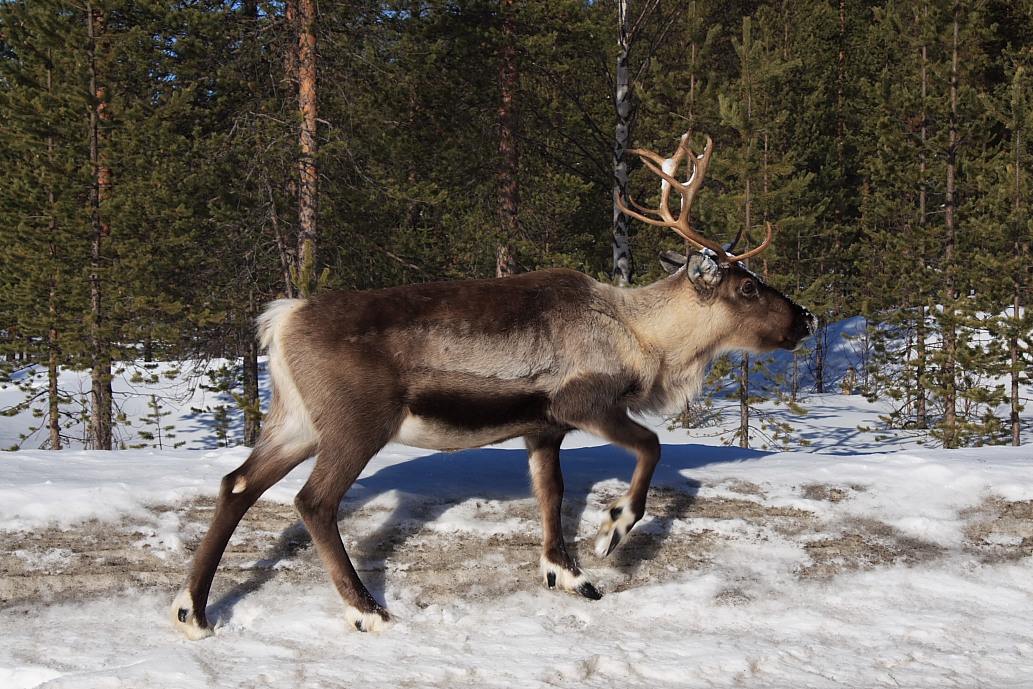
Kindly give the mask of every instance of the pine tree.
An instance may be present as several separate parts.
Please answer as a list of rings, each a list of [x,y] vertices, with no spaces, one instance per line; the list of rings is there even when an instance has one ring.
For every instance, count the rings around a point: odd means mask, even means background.
[[[297,275],[295,279],[300,294],[307,296],[317,287],[318,266],[317,251],[319,236],[317,224],[318,192],[318,176],[316,164],[317,144],[317,70],[316,5],[314,0],[294,0],[294,8],[288,0],[288,11],[293,13],[297,36],[296,64],[298,89],[298,107],[300,115],[298,169],[298,197],[299,217],[298,224]]]
[[[92,385],[90,447],[109,448],[115,444],[111,380],[114,360],[137,355],[125,346],[140,342],[143,356],[153,356],[153,345],[172,344],[184,330],[180,319],[190,313],[195,294],[188,290],[192,247],[197,245],[203,223],[203,183],[189,173],[196,112],[192,107],[195,93],[181,82],[176,60],[183,58],[181,13],[165,3],[139,1],[90,3],[75,11],[57,3],[5,3],[2,8],[12,42],[2,68],[10,74],[0,107],[12,126],[5,129],[13,164],[4,170],[14,184],[3,188],[19,195],[2,204],[13,226],[25,228],[7,238],[6,278],[20,298],[9,306],[34,342],[49,342],[51,446],[59,444],[60,391],[56,387],[57,365],[91,368]],[[17,260],[32,258],[33,271],[16,270]],[[28,184],[37,192],[22,194]]]
[[[5,230],[0,267],[3,281],[2,308],[8,328],[8,353],[28,354],[30,363],[45,363],[48,373],[46,414],[50,449],[62,448],[61,404],[67,395],[57,385],[58,367],[75,357],[85,355],[81,313],[87,307],[81,296],[88,291],[82,277],[88,254],[84,204],[76,191],[88,187],[90,172],[83,157],[75,156],[84,150],[86,130],[81,114],[89,109],[90,96],[80,86],[80,57],[68,49],[82,38],[78,27],[57,2],[16,2],[0,4],[0,33],[3,43],[0,107],[3,166],[0,170],[0,212]]]
[[[769,4],[755,15],[770,36],[769,40],[788,64],[782,87],[773,96],[782,112],[778,144],[782,155],[797,170],[810,171],[806,179],[797,179],[793,193],[785,194],[777,214],[782,220],[772,276],[776,283],[785,286],[819,318],[818,330],[808,351],[794,356],[795,381],[808,377],[819,394],[831,390],[834,382],[826,370],[826,353],[831,346],[829,325],[855,312],[859,305],[854,300],[857,261],[849,250],[856,240],[859,135],[865,116],[861,68],[868,52],[858,43],[871,14],[865,3],[817,2]]]
[[[191,25],[191,43],[184,51],[184,80],[198,83],[200,134],[187,158],[194,171],[183,179],[208,188],[188,195],[205,200],[195,217],[204,217],[205,255],[191,257],[195,262],[187,292],[204,291],[203,308],[194,309],[190,319],[204,345],[197,356],[239,358],[242,393],[236,401],[244,416],[243,444],[250,446],[256,443],[261,421],[258,384],[259,353],[253,325],[261,303],[280,295],[294,294],[299,285],[315,283],[315,257],[305,252],[294,231],[300,216],[295,176],[301,174],[291,113],[299,110],[292,85],[297,74],[284,67],[282,56],[297,49],[298,28],[284,23],[282,7],[273,12],[259,12],[258,2],[225,3],[213,11],[195,18]],[[300,249],[303,260],[299,271],[296,258]]]
[[[496,269],[497,278],[517,273],[517,260],[513,243],[519,232],[519,201],[520,193],[519,170],[520,156],[518,144],[519,130],[519,104],[520,76],[516,30],[517,23],[515,0],[499,0],[500,36],[498,51],[499,97],[498,118],[499,182],[498,205],[500,219]]]

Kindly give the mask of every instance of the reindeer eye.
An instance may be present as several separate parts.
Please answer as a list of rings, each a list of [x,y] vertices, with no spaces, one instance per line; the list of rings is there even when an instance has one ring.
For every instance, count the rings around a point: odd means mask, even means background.
[[[752,297],[758,293],[757,283],[751,279],[745,279],[740,286],[740,291],[743,296]]]

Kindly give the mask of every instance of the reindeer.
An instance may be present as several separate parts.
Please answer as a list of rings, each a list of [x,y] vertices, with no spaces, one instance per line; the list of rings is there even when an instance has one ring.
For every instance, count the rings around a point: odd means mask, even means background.
[[[638,458],[628,491],[605,509],[594,547],[598,557],[609,556],[645,513],[647,491],[661,451],[657,435],[628,416],[678,410],[698,393],[709,361],[733,349],[760,352],[798,348],[815,330],[815,317],[739,264],[771,244],[771,225],[761,246],[737,256],[693,231],[688,215],[713,151],[710,139],[699,157],[689,148],[685,134],[674,157],[667,160],[648,150],[633,150],[662,181],[659,209],[622,208],[635,218],[672,229],[701,250],[686,257],[669,251],[665,257],[671,276],[646,287],[622,288],[598,282],[574,270],[552,269],[492,280],[462,280],[365,291],[331,292],[272,302],[258,320],[259,337],[267,351],[273,390],[270,413],[255,448],[240,467],[223,478],[211,526],[195,554],[188,586],[174,599],[172,624],[193,640],[213,634],[205,611],[214,575],[233,530],[255,501],[299,463],[318,454],[311,474],[294,503],[346,608],[345,619],[361,632],[385,629],[393,618],[362,584],[342,544],[336,516],[343,496],[373,456],[391,442],[443,452],[475,448],[522,436],[528,449],[531,482],[540,507],[543,535],[541,570],[544,585],[597,600],[602,595],[568,551],[561,525],[563,484],[558,453],[565,434],[583,429],[632,452]],[[669,196],[677,188],[682,198],[677,219],[669,209]],[[683,184],[674,177],[683,160],[688,160],[688,179]]]

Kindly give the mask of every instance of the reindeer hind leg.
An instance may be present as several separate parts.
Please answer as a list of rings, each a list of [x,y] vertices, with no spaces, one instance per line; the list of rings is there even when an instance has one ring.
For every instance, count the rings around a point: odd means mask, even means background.
[[[359,578],[343,544],[337,520],[341,499],[372,457],[388,442],[389,434],[370,440],[367,426],[364,432],[357,430],[354,424],[341,424],[321,445],[321,451],[311,475],[295,499],[295,506],[311,535],[328,575],[346,605],[345,619],[359,631],[381,631],[390,626],[392,619],[386,608],[376,601]]]
[[[295,467],[313,454],[316,448],[315,444],[301,445],[285,448],[263,438],[239,468],[228,474],[222,479],[219,496],[210,527],[195,554],[188,586],[178,594],[172,605],[171,616],[172,625],[190,639],[198,640],[211,635],[214,631],[207,618],[206,607],[214,576],[230,538],[244,515],[265,491],[280,480]]]

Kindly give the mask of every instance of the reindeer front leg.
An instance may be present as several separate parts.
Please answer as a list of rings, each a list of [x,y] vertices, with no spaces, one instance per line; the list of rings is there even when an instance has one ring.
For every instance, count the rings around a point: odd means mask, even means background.
[[[545,585],[551,589],[557,588],[576,593],[593,600],[601,599],[601,593],[580,569],[567,550],[562,531],[562,500],[564,487],[559,458],[560,447],[565,433],[559,431],[526,437],[532,483],[540,505],[543,534],[543,552],[541,558],[541,569]]]
[[[660,443],[656,434],[630,419],[625,410],[613,410],[603,422],[597,425],[582,427],[609,441],[633,452],[638,459],[628,492],[605,508],[603,520],[596,538],[595,551],[599,557],[609,556],[635,524],[644,516],[647,494],[654,471],[660,457]]]
[[[607,507],[596,540],[595,549],[598,556],[603,557],[612,552],[635,524],[644,516],[646,499],[650,483],[660,456],[660,443],[656,434],[631,419],[621,401],[627,391],[635,389],[639,385],[631,376],[619,374],[607,375],[593,375],[571,380],[554,397],[550,411],[558,423],[566,424],[592,433],[635,454],[637,458],[637,464],[628,493]],[[613,400],[608,404],[600,407],[599,400]]]

